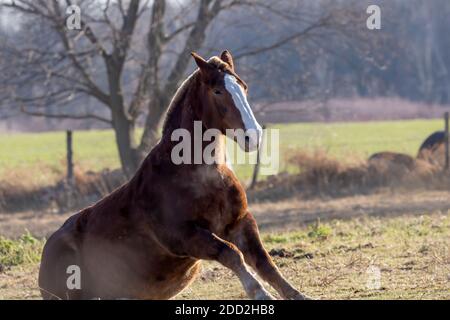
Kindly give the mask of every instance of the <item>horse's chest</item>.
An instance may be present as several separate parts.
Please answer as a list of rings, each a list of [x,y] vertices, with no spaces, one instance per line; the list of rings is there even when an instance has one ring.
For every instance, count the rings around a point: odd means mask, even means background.
[[[239,183],[228,177],[218,177],[212,181],[204,181],[198,190],[194,190],[195,196],[192,197],[194,207],[196,208],[196,217],[207,222],[211,230],[217,233],[246,213],[247,205],[246,196]]]

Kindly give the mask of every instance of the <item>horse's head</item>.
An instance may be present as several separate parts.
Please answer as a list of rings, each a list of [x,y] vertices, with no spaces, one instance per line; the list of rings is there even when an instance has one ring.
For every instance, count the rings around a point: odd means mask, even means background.
[[[198,106],[194,106],[194,110],[202,121],[205,127],[209,129],[214,128],[220,130],[224,135],[229,128],[235,130],[233,138],[244,151],[252,151],[256,149],[260,142],[262,134],[262,129],[256,120],[247,99],[248,85],[235,73],[233,59],[231,55],[228,51],[224,51],[220,58],[214,57],[207,61],[195,53],[192,54],[199,69],[200,85],[200,91],[198,99],[202,100]]]

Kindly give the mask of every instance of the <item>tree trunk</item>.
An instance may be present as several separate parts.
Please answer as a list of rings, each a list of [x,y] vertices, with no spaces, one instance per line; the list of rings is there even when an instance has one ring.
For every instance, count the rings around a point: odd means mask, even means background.
[[[121,166],[125,174],[129,177],[133,175],[137,169],[140,163],[139,159],[137,155],[137,150],[135,144],[135,124],[127,118],[123,112],[116,111],[112,113],[113,123],[113,128],[115,133],[115,137],[118,149]]]
[[[160,137],[160,132],[162,121],[168,106],[170,102],[170,98],[159,95],[160,96],[153,97],[150,103],[149,109],[152,112],[147,115],[145,123],[144,130],[138,150],[138,156],[141,162],[151,149],[155,146],[158,141]]]
[[[137,149],[135,143],[135,119],[129,116],[125,108],[123,94],[122,96],[121,78],[124,62],[123,56],[111,55],[104,60],[107,68],[110,97],[109,106],[111,110],[112,121],[122,169],[126,176],[131,177],[136,171],[140,163],[137,156]]]

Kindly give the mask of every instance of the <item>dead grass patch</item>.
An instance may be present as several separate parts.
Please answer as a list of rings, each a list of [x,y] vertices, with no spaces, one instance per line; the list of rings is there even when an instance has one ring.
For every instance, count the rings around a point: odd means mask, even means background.
[[[47,180],[44,184],[38,179],[29,179],[30,172],[16,170],[2,176],[0,187],[0,212],[19,212],[32,209],[41,211],[46,210],[61,212],[86,206],[100,199],[127,181],[121,170],[105,170],[98,172],[86,171],[79,167],[74,167],[74,178],[75,182],[73,186],[69,185],[61,172],[59,181]],[[37,172],[44,172],[47,170],[41,167]]]
[[[326,152],[318,150],[312,153],[308,152],[297,152],[290,155],[288,162],[298,168],[298,174],[290,175],[284,173],[271,177],[264,181],[259,182],[254,190],[249,190],[249,198],[258,201],[272,201],[297,196],[304,199],[314,197],[338,197],[362,194],[370,194],[384,188],[389,188],[393,190],[416,190],[425,189],[446,190],[450,189],[450,173],[445,171],[439,163],[433,163],[424,159],[417,159],[405,154],[385,152],[372,155],[368,160],[355,159],[345,163],[329,156]]]

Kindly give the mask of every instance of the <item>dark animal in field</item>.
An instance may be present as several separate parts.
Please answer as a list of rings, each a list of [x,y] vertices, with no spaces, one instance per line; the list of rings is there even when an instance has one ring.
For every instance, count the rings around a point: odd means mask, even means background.
[[[417,156],[420,156],[421,152],[425,150],[432,150],[434,149],[445,142],[445,132],[443,131],[436,131],[428,137],[426,139],[422,144],[419,149],[419,155]]]
[[[255,219],[248,210],[246,195],[243,188],[232,171],[225,163],[223,134],[226,129],[256,130],[258,134],[237,140],[245,151],[257,149],[262,132],[247,102],[247,85],[235,72],[232,57],[228,51],[224,51],[220,58],[214,57],[207,61],[193,53],[198,69],[180,86],[169,107],[160,142],[153,148],[131,180],[97,203],[72,216],[48,239],[43,252],[39,275],[39,285],[44,299],[114,299],[119,298],[142,299],[167,299],[175,296],[193,281],[199,269],[201,260],[215,260],[232,270],[240,280],[248,296],[253,299],[271,299],[272,297],[250,271],[248,264],[285,299],[302,299],[306,298],[285,280],[262,245]],[[174,164],[171,154],[177,142],[172,141],[171,137],[175,130],[182,129],[193,134],[195,121],[201,121],[204,130],[211,128],[218,129],[222,134],[216,142],[218,152],[214,156],[223,160],[212,164]],[[77,267],[80,271],[80,287],[68,287],[68,279]],[[190,143],[206,147],[205,142],[191,134]]]
[[[425,160],[430,163],[434,165],[443,165],[445,160],[445,155],[444,151],[445,143],[445,131],[437,131],[430,135],[422,144],[419,149],[417,157],[419,159]]]

